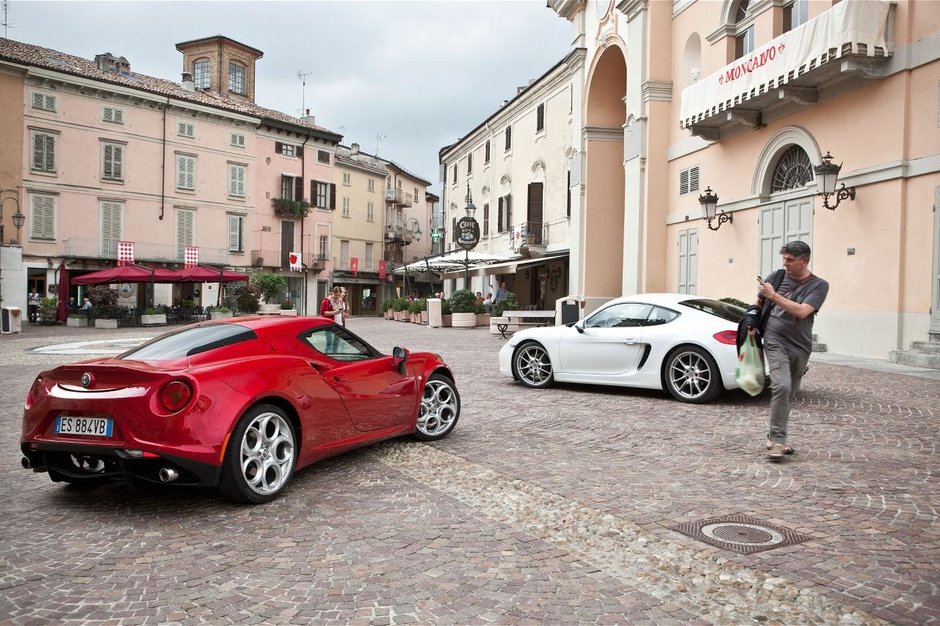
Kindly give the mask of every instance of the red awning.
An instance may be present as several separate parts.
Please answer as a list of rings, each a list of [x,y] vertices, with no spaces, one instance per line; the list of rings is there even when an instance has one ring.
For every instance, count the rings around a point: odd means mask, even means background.
[[[231,282],[246,281],[250,278],[247,274],[243,274],[232,271],[199,265],[188,267],[173,273],[176,278],[176,282]]]
[[[129,264],[81,275],[71,280],[71,284],[85,285],[127,283],[143,283],[147,282],[162,283],[180,282],[177,273],[163,268],[149,268],[134,264]]]

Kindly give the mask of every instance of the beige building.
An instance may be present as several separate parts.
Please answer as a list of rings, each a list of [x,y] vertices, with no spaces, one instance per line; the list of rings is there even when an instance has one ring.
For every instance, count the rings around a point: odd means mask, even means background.
[[[572,199],[568,190],[578,182],[579,169],[571,167],[579,150],[571,129],[579,118],[579,78],[584,56],[584,50],[575,50],[537,79],[518,89],[516,96],[454,144],[441,149],[443,222],[447,231],[445,251],[459,251],[455,238],[457,221],[467,213],[468,199],[477,207],[473,215],[480,227],[480,242],[472,252],[505,262],[472,269],[469,289],[487,294],[494,291],[502,280],[523,304],[553,309],[555,300],[569,294],[569,253],[574,254],[571,221]],[[464,286],[463,271],[452,272],[451,289]]]
[[[487,190],[465,163],[471,154],[476,169],[480,145],[512,127],[512,162],[524,153],[530,169],[507,174],[513,186],[510,225],[522,222],[519,210],[532,202],[520,198],[544,162],[547,185],[570,173],[570,219],[564,247],[570,249],[567,292],[585,302],[585,313],[606,299],[635,292],[673,291],[752,301],[756,293],[755,275],[765,275],[779,266],[779,245],[800,238],[814,247],[811,270],[831,282],[830,296],[814,324],[820,343],[839,353],[885,358],[940,331],[940,220],[934,207],[940,202],[940,12],[927,0],[781,0],[621,0],[549,0],[548,6],[572,24],[572,52],[563,68],[572,86],[565,147],[552,147],[550,156],[533,158],[545,143],[525,120],[509,123],[514,115],[528,116],[551,91],[552,70],[456,144],[440,151],[445,171],[444,200],[448,218],[462,208],[468,180],[477,207],[505,193],[488,181],[503,181],[503,173],[487,175]],[[824,189],[820,173],[832,154],[832,166],[841,164],[835,189]],[[703,219],[701,198],[718,196],[716,217]],[[500,248],[499,235],[480,245]],[[546,118],[549,134],[555,123],[548,105]],[[546,253],[556,243],[550,231]]]

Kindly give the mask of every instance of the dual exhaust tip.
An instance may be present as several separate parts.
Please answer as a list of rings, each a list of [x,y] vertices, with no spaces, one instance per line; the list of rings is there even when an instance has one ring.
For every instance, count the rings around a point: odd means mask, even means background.
[[[159,470],[158,475],[160,482],[165,483],[171,483],[175,481],[179,478],[179,474],[177,470],[169,467],[164,467]],[[24,469],[32,469],[35,471],[42,471],[46,468],[35,466],[27,456],[22,456],[21,463]]]

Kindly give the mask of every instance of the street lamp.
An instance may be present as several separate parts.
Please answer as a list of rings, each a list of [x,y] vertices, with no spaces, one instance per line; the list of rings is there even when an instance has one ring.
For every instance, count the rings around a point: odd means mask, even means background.
[[[4,233],[3,213],[5,205],[7,201],[13,201],[15,208],[15,212],[12,217],[14,225],[17,230],[17,239],[13,241],[18,244],[19,232],[25,221],[25,215],[21,212],[18,199],[15,195],[11,195],[4,198],[2,194],[15,194],[18,192],[14,189],[0,189],[0,245],[5,244]],[[2,267],[0,267],[0,303],[2,303]]]
[[[726,213],[723,211],[717,214],[718,225],[713,227],[712,222],[716,217],[718,197],[708,186],[703,194],[699,195],[699,200],[703,213],[703,217],[707,222],[707,227],[711,230],[717,231],[723,222],[733,223],[733,215]]]
[[[19,233],[25,222],[25,215],[21,212],[18,198],[14,195],[3,198],[1,194],[16,193],[16,189],[0,189],[0,244],[5,243],[4,233],[3,212],[7,201],[14,202],[15,212],[12,217],[14,225],[17,230],[17,239],[13,240],[13,243],[18,243]]]
[[[844,182],[840,189],[836,191],[836,186],[842,165],[835,165],[831,163],[833,156],[827,151],[826,156],[822,157],[823,161],[820,165],[813,167],[816,178],[817,177],[820,190],[818,195],[823,195],[825,208],[833,210],[837,207],[842,200],[850,199],[854,201],[856,192],[854,187],[846,188]],[[836,195],[836,203],[830,207],[828,200],[831,195]]]

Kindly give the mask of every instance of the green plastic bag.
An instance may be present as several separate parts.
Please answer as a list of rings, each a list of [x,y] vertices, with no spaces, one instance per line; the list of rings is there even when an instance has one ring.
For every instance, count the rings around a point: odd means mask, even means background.
[[[754,337],[748,336],[746,340],[739,351],[738,362],[736,370],[736,381],[739,387],[752,396],[757,396],[762,392],[765,386],[765,375],[762,351],[757,346]]]

